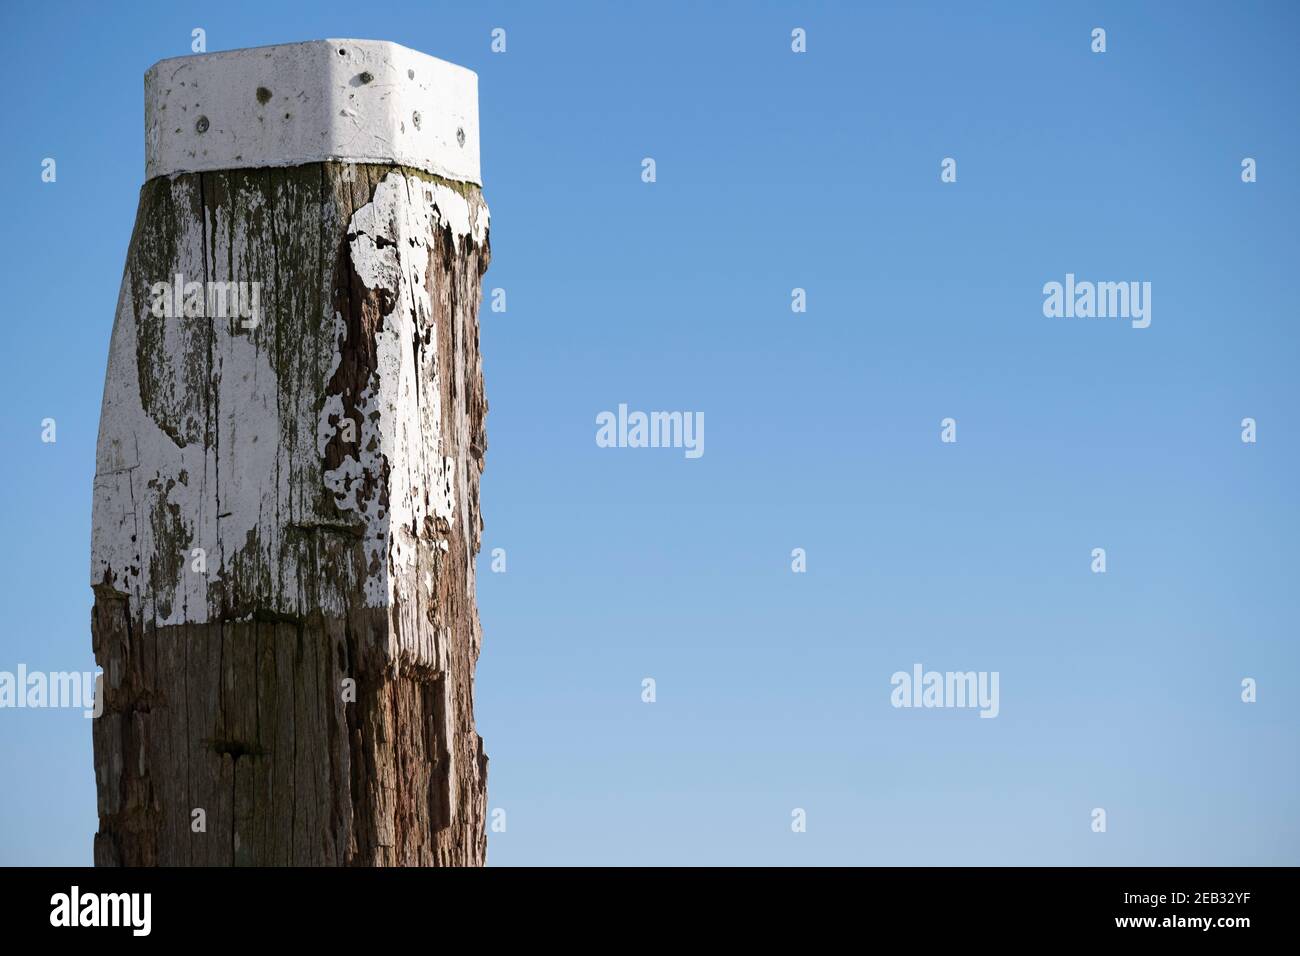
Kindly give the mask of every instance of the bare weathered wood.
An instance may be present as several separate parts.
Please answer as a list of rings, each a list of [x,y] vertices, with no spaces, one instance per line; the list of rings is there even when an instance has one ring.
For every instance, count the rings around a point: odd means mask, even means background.
[[[477,317],[481,277],[488,263],[487,212],[477,187],[398,166],[315,163],[301,166],[192,173],[152,179],[143,188],[110,349],[96,476],[92,629],[96,658],[104,670],[104,712],[93,729],[100,823],[94,858],[99,865],[471,865],[484,863],[486,758],[473,722],[473,677],[481,640],[474,597],[474,562],[481,536],[478,490],[486,442]],[[157,283],[175,283],[178,273],[188,282],[260,283],[260,316],[154,315]]]

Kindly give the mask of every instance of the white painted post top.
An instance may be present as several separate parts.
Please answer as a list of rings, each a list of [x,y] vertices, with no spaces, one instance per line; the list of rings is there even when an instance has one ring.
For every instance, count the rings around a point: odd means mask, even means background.
[[[325,161],[408,165],[449,179],[481,185],[476,73],[388,41],[330,39],[164,59],[145,73],[146,179],[172,174],[223,169],[296,165]]]

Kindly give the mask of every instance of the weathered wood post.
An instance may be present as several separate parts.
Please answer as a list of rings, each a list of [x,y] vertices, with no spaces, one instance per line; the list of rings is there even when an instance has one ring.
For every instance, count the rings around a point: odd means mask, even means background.
[[[486,759],[474,722],[472,691],[480,640],[473,561],[480,544],[479,480],[486,443],[477,311],[489,254],[488,213],[480,192],[476,74],[385,41],[328,40],[164,60],[146,73],[146,173],[113,328],[98,442],[92,550],[93,644],[104,678],[104,711],[93,731],[99,819],[93,854],[98,865],[474,865],[484,863]]]

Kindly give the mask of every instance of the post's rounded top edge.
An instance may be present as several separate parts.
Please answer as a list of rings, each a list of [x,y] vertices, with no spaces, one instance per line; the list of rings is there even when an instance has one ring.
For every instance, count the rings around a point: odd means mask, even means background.
[[[350,47],[370,54],[391,53],[432,61],[441,67],[462,72],[477,80],[477,72],[461,65],[393,41],[355,38],[323,38],[321,39],[202,52],[162,58],[154,62],[145,72],[146,81],[167,66],[182,68],[188,64],[206,63],[223,59],[238,60],[261,56],[268,58],[278,56],[291,56],[319,48],[321,52],[337,50],[344,53]]]

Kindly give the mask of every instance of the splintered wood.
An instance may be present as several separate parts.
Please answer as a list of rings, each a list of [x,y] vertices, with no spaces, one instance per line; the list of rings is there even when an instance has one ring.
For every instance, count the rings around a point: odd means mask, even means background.
[[[104,714],[93,723],[100,823],[93,854],[98,865],[476,865],[484,863],[486,759],[474,722],[472,686],[481,637],[475,602],[474,558],[480,545],[479,479],[486,447],[478,323],[480,281],[489,259],[488,214],[478,187],[403,166],[329,162],[156,176],[143,187],[111,341],[98,447],[92,556],[94,651],[104,671]]]

